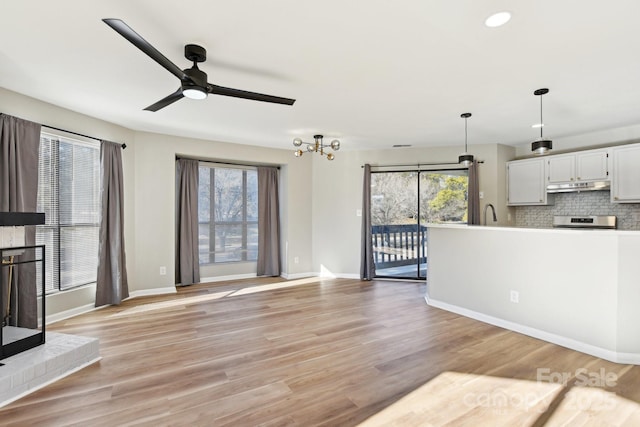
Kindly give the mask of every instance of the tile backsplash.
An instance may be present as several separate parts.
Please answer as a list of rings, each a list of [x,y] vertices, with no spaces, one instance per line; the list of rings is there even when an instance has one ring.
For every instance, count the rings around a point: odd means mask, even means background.
[[[549,196],[555,198],[555,204],[547,206],[520,206],[515,208],[516,213],[515,218],[517,227],[546,228],[551,228],[554,215],[613,215],[617,217],[618,229],[625,230],[640,230],[640,204],[634,203],[610,203],[610,191],[591,191],[589,192],[559,193]]]

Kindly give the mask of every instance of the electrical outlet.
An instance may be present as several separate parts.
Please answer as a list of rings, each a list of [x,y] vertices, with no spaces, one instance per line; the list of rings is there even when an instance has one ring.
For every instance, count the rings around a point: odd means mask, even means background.
[[[298,264],[299,262],[299,257],[294,257],[294,264]]]
[[[357,217],[361,217],[362,215],[362,209],[356,209],[356,215]]]
[[[510,293],[510,301],[513,303],[519,303],[519,292],[514,290],[511,290]]]
[[[162,275],[166,275],[167,273],[166,266],[161,266],[159,270],[159,274]]]

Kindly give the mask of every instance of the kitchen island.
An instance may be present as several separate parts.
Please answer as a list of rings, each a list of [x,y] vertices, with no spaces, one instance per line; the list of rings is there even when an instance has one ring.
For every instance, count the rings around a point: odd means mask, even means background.
[[[640,231],[540,229],[430,224],[428,228],[427,304],[541,339],[615,362],[640,364],[640,254]]]

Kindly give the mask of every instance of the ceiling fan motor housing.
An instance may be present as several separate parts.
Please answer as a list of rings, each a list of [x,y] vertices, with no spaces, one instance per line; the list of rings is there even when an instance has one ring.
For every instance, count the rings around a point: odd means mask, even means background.
[[[206,49],[200,46],[193,44],[187,44],[185,47],[185,57],[195,63],[191,68],[183,70],[186,75],[191,79],[189,80],[182,80],[182,90],[195,87],[206,89],[207,85],[207,74],[197,67],[197,63],[206,61]]]
[[[186,80],[182,82],[183,89],[189,87],[196,86],[204,88],[208,87],[207,86],[207,74],[199,69],[194,63],[194,67],[187,69],[183,70],[186,75],[190,77],[191,81]]]

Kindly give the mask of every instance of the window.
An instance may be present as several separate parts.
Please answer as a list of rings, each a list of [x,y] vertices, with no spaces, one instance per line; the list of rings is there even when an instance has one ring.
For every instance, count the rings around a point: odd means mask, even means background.
[[[45,285],[47,294],[95,282],[97,274],[100,203],[100,142],[85,142],[43,133],[41,137],[39,163],[38,204],[37,211],[45,213],[45,224],[36,227],[36,243],[46,245],[46,258]]]
[[[467,223],[467,200],[468,172],[466,168],[453,170],[374,172],[371,176],[371,208],[372,240],[374,255],[375,273],[376,277],[387,277],[417,279],[426,279],[426,267],[427,255],[426,251],[427,223]]]
[[[198,209],[199,231],[199,261],[201,265],[206,264],[248,261],[256,261],[258,241],[257,172],[255,168],[245,167],[230,167],[201,163],[199,170],[199,192]]]

